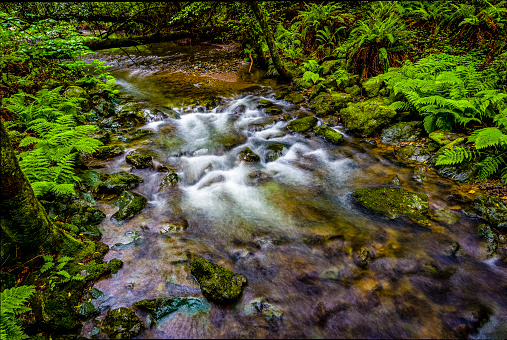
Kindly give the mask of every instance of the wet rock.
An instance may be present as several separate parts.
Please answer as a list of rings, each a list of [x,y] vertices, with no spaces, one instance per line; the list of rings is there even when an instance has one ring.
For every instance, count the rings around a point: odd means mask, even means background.
[[[312,116],[297,119],[289,122],[287,126],[288,129],[295,132],[303,132],[307,131],[311,129],[317,124],[318,120],[316,117]]]
[[[443,177],[451,179],[457,182],[462,184],[470,182],[474,180],[478,169],[478,165],[474,163],[465,162],[457,166],[453,166],[449,165],[441,166],[436,167],[438,174]]]
[[[280,157],[283,155],[283,151],[285,147],[285,145],[280,143],[271,143],[267,148],[267,152],[266,156],[269,162],[270,161],[275,161]]]
[[[82,232],[87,230],[85,227],[92,225],[97,225],[105,219],[106,215],[101,211],[95,207],[96,203],[90,195],[86,193],[78,192],[78,195],[73,195],[59,199],[45,205],[46,210],[51,218],[61,221],[65,221],[71,224],[78,226]]]
[[[454,241],[445,249],[443,253],[445,256],[455,258],[463,254],[461,247],[458,242]]]
[[[501,230],[507,230],[507,208],[503,202],[500,197],[491,195],[478,195],[475,199],[473,204],[475,211],[477,211],[483,219],[487,221],[490,225]]]
[[[134,153],[127,156],[126,157],[126,161],[127,163],[132,165],[134,168],[138,169],[149,168],[153,168],[153,159],[151,155],[142,153]]]
[[[245,105],[242,104],[237,106],[232,110],[231,114],[236,116],[239,115],[243,114],[246,110],[247,109]]]
[[[116,213],[112,215],[111,219],[114,219],[118,221],[123,221],[131,218],[140,212],[147,204],[147,199],[139,194],[127,191],[123,191],[119,199],[115,203],[120,208]]]
[[[366,268],[371,260],[373,260],[375,257],[374,251],[369,247],[362,247],[359,253],[356,257],[355,262],[358,266],[362,268]]]
[[[263,99],[261,99],[258,104],[257,108],[266,108],[270,107],[274,105],[272,101]]]
[[[151,314],[154,319],[158,320],[171,313],[176,311],[181,308],[185,306],[189,309],[193,311],[202,310],[208,310],[210,307],[208,303],[202,298],[188,297],[170,297],[168,298],[148,299],[139,301],[135,303],[136,307]]]
[[[92,153],[93,156],[98,159],[107,159],[115,157],[120,155],[124,153],[124,147],[115,145],[108,145],[106,146],[102,146],[97,148],[97,150]]]
[[[133,188],[143,181],[141,177],[131,174],[122,171],[122,172],[115,173],[106,176],[106,180],[99,184],[96,188],[95,193],[100,195],[101,194],[119,194],[125,191]]]
[[[310,104],[310,108],[314,111],[317,116],[336,115],[339,110],[346,107],[347,103],[352,102],[352,95],[346,93],[342,93],[334,92],[330,93],[324,92],[326,93],[320,93]]]
[[[467,135],[445,131],[440,130],[432,131],[429,135],[429,139],[431,140],[440,146],[444,146],[458,139],[467,137],[465,136]]]
[[[494,233],[493,232],[490,226],[486,224],[482,224],[478,226],[478,232],[480,237],[484,239],[487,243],[486,250],[487,258],[490,258],[495,256],[497,252],[498,248],[498,236]]]
[[[265,112],[272,115],[276,115],[282,113],[282,109],[279,109],[281,108],[275,106],[271,106],[271,107],[266,108]]]
[[[109,338],[114,339],[130,339],[140,334],[144,327],[140,319],[133,310],[128,308],[122,307],[120,308],[108,311],[102,322],[102,331],[106,333]]]
[[[249,256],[253,255],[253,252],[251,250],[247,249],[235,249],[232,251],[231,258],[232,260],[236,261],[248,258]]]
[[[260,161],[260,157],[256,154],[249,148],[246,148],[243,150],[238,154],[240,159],[246,162],[258,162]]]
[[[246,306],[244,307],[243,312],[245,315],[258,314],[264,316],[267,321],[281,321],[283,316],[283,310],[279,307],[270,302],[270,299],[263,297],[259,297],[248,302]]]
[[[253,172],[248,175],[249,179],[249,184],[255,185],[259,185],[268,181],[272,178],[272,174],[267,173],[259,170]]]
[[[369,148],[376,148],[377,146],[377,142],[373,139],[364,139],[360,141],[360,144]]]
[[[85,301],[80,304],[80,306],[77,311],[77,315],[80,319],[84,320],[88,320],[95,316],[99,315],[99,312],[91,302]]]
[[[295,92],[293,92],[285,96],[285,100],[295,104],[299,104],[305,101],[304,96],[299,93]]]
[[[87,300],[90,299],[95,300],[99,298],[105,294],[97,288],[91,288],[83,297],[83,299]]]
[[[340,110],[339,114],[345,124],[347,130],[367,136],[372,134],[376,130],[389,123],[396,115],[396,111],[388,107],[384,102],[382,98],[375,98],[357,103],[349,103],[347,107]]]
[[[382,143],[393,145],[402,142],[413,142],[417,140],[420,136],[422,132],[422,122],[418,121],[413,121],[411,122],[401,122],[389,127],[382,130],[381,135],[381,139]]]
[[[339,264],[339,265],[332,267],[326,269],[320,273],[319,277],[320,279],[338,281],[343,281],[349,279],[353,277],[354,273],[353,269],[349,266],[344,264]]]
[[[417,167],[413,169],[413,174],[412,178],[417,182],[421,184],[423,184],[426,180],[426,168],[424,167]]]
[[[224,268],[202,258],[196,257],[192,262],[190,267],[192,275],[195,277],[200,286],[203,295],[209,300],[218,304],[230,303],[238,299],[248,281],[244,275],[234,273]]]
[[[425,162],[432,157],[431,156],[427,149],[411,144],[409,145],[403,146],[395,150],[395,154],[398,159],[402,161],[408,161]]]
[[[136,231],[128,231],[124,235],[119,242],[115,243],[111,248],[113,250],[124,250],[131,249],[135,247],[140,245],[142,241],[138,232]]]
[[[401,185],[400,179],[399,179],[398,175],[395,175],[394,179],[390,182],[393,184],[398,186]]]
[[[434,216],[431,216],[436,220],[442,222],[446,224],[451,225],[459,221],[460,220],[460,216],[448,209],[441,208],[443,209],[440,209],[436,210]]]
[[[169,173],[168,173],[163,177],[159,186],[159,191],[160,191],[170,186],[172,187],[176,185],[179,181],[180,180],[179,177],[176,172],[171,172]]]
[[[380,87],[381,89],[382,82],[383,81],[379,80],[368,79],[367,81],[363,82],[362,86],[369,98],[371,98],[376,97],[379,93]]]
[[[327,125],[320,125],[314,129],[316,135],[322,136],[325,139],[336,145],[342,144],[345,140],[342,134],[341,133],[334,130]]]
[[[115,121],[123,125],[129,122],[132,127],[137,125],[146,124],[146,118],[144,114],[138,104],[132,103],[131,104],[127,104],[123,106],[119,112],[115,117]]]
[[[450,278],[456,272],[456,268],[448,266],[443,268],[438,265],[434,260],[430,260],[426,262],[423,265],[422,269],[425,274],[433,278],[441,280],[445,280]],[[431,286],[426,288],[432,289]]]
[[[275,99],[279,100],[284,99],[287,94],[289,94],[289,92],[287,91],[280,91],[275,94]]]
[[[387,187],[385,188],[357,190],[352,195],[358,200],[360,204],[372,210],[389,219],[393,219],[402,216],[408,216],[417,220],[425,219],[429,212],[429,207],[428,196],[424,194],[411,192],[401,188],[392,187],[392,188]]]

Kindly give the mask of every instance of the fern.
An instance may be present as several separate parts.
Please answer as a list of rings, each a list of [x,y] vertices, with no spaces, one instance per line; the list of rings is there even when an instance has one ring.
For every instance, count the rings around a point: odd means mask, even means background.
[[[447,148],[443,150],[443,154],[438,157],[436,164],[437,166],[442,165],[456,165],[461,163],[465,160],[471,160],[473,157],[473,152],[464,147],[456,147],[454,148]]]
[[[35,291],[35,286],[21,286],[3,290],[0,295],[0,340],[15,339],[27,339],[28,337],[23,331],[20,325],[15,322],[15,317],[23,313],[31,310],[31,308],[24,306],[24,305],[33,294]]]

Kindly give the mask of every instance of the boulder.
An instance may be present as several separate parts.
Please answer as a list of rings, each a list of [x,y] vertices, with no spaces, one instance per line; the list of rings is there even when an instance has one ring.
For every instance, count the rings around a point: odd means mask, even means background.
[[[200,286],[203,295],[209,300],[218,304],[224,304],[232,302],[238,299],[244,288],[247,282],[247,278],[243,275],[234,273],[203,258],[196,257],[192,262],[190,268],[192,274],[196,279]]]
[[[142,322],[133,310],[125,307],[123,307],[116,309],[108,311],[102,322],[102,330],[106,333],[109,338],[114,339],[130,339],[140,334],[144,327]]]
[[[280,143],[271,143],[267,148],[268,151],[267,152],[266,156],[269,161],[275,161],[283,154],[283,150],[285,147],[285,145]]]
[[[143,153],[135,153],[131,154],[126,157],[126,161],[127,163],[132,165],[133,167],[137,169],[148,168],[152,168],[153,166],[153,159],[151,155]]]
[[[305,99],[303,95],[299,93],[295,92],[293,92],[285,96],[285,100],[295,104],[299,104],[305,101]]]
[[[282,113],[282,109],[279,109],[281,108],[275,106],[271,106],[271,107],[266,108],[265,112],[272,115],[276,115]]]
[[[86,91],[86,90],[81,87],[77,86],[69,86],[65,91],[64,93],[67,98],[84,98],[88,99],[90,97],[89,96]]]
[[[341,133],[334,130],[327,125],[320,125],[314,129],[316,135],[322,136],[325,139],[329,141],[334,144],[342,144],[345,140],[342,134]]]
[[[260,157],[256,154],[249,148],[246,148],[240,152],[239,155],[240,159],[246,162],[256,162],[260,161]]]
[[[345,93],[349,94],[353,96],[358,96],[361,92],[361,88],[357,85],[352,85],[354,86],[347,87],[344,89]]]
[[[125,191],[133,188],[143,181],[141,177],[121,171],[121,172],[111,174],[106,176],[106,180],[102,182],[96,187],[95,192],[97,194],[119,194]]]
[[[341,109],[346,107],[348,103],[352,101],[353,97],[351,94],[334,92],[329,93],[325,92],[326,93],[320,93],[310,104],[310,108],[314,111],[317,116],[323,116],[331,114],[336,114]]]
[[[383,188],[358,190],[353,193],[353,195],[358,201],[362,205],[389,219],[394,219],[400,216],[407,216],[413,219],[420,220],[427,218],[429,211],[429,205],[428,196],[424,194],[411,192],[401,188],[393,187],[387,187]]]
[[[261,99],[258,104],[257,108],[266,108],[274,105],[272,101],[263,99]]]
[[[376,97],[379,93],[380,88],[382,84],[382,80],[374,80],[370,78],[367,81],[363,82],[362,86],[369,98]]]
[[[406,145],[399,148],[395,150],[395,154],[398,159],[402,161],[408,161],[425,162],[432,157],[431,156],[428,150],[422,147],[419,147],[415,145],[411,144],[412,145]]]
[[[100,159],[106,159],[115,157],[124,153],[124,147],[116,145],[107,145],[105,146],[101,146],[96,149],[92,154],[95,158]]]
[[[119,199],[114,203],[119,206],[119,210],[114,214],[112,215],[111,219],[114,219],[118,221],[122,221],[131,218],[140,212],[147,204],[147,199],[139,194],[127,191],[123,191]]]
[[[115,115],[114,121],[119,123],[123,126],[127,123],[130,123],[126,125],[131,125],[130,127],[146,123],[146,118],[144,114],[138,104],[130,103],[132,104],[127,104],[123,106],[116,116]]]
[[[309,116],[302,118],[291,121],[288,123],[287,128],[292,131],[297,132],[304,132],[309,130],[313,128],[317,124],[318,120],[316,117],[312,116]]]
[[[490,258],[495,256],[497,252],[498,248],[498,236],[494,233],[493,232],[490,226],[486,224],[482,224],[478,226],[478,230],[480,237],[484,239],[485,240],[487,244],[486,249],[487,258]]]
[[[485,220],[492,226],[497,228],[501,230],[507,230],[507,208],[500,197],[491,195],[478,195],[473,202],[473,206],[475,210],[480,214],[481,218]]]
[[[458,139],[467,137],[465,136],[467,135],[462,134],[445,131],[440,130],[432,131],[429,135],[429,139],[434,142],[436,143],[440,146],[444,146]]]
[[[201,298],[189,297],[167,297],[169,298],[147,299],[135,303],[136,307],[151,314],[154,319],[158,320],[171,313],[176,311],[181,308],[185,306],[192,310],[205,310],[209,309],[209,304],[205,300]]]
[[[358,133],[365,136],[369,136],[375,131],[383,126],[388,124],[396,115],[396,111],[386,106],[381,98],[375,98],[357,103],[349,103],[347,107],[340,110],[340,116],[345,124],[347,130]]]
[[[49,216],[57,220],[65,221],[78,227],[80,227],[80,231],[85,232],[88,226],[100,224],[102,220],[104,220],[106,216],[104,213],[95,207],[96,203],[89,194],[78,192],[78,194],[59,199],[45,205],[47,211]]]
[[[422,132],[422,122],[418,121],[414,121],[410,122],[400,122],[382,130],[381,135],[381,139],[382,143],[393,145],[402,142],[413,142],[417,140],[420,136]]]
[[[322,65],[322,75],[324,75],[324,76],[332,74],[339,66],[338,60],[329,60],[322,62],[321,67]]]

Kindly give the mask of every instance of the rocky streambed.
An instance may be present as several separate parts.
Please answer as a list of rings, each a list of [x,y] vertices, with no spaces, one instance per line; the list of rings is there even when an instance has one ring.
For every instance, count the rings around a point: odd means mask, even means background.
[[[347,80],[343,93],[337,85],[334,91],[305,90],[297,81],[290,86],[254,78],[243,69],[235,73],[235,82],[166,69],[158,59],[174,67],[189,60],[200,68],[212,53],[204,48],[188,47],[176,49],[163,45],[142,53],[147,67],[122,64],[123,52],[110,50],[96,56],[108,61],[122,93],[120,101],[112,102],[99,97],[89,98],[95,124],[100,128],[95,137],[107,144],[96,153],[82,158],[82,193],[60,208],[74,206],[65,213],[89,232],[100,236],[111,249],[104,259],[121,258],[124,267],[115,274],[96,283],[87,296],[82,336],[95,338],[270,337],[405,337],[500,337],[506,333],[507,316],[504,305],[507,295],[505,219],[507,212],[502,196],[491,196],[472,185],[458,186],[455,180],[466,182],[469,169],[435,168],[433,160],[440,147],[464,141],[462,136],[439,132],[426,136],[420,122],[387,107],[393,99],[380,88],[364,87],[355,76]],[[59,215],[56,204],[52,215]]]

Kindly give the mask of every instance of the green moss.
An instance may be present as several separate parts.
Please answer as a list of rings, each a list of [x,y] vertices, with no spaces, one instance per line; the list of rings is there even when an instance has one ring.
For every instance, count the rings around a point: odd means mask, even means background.
[[[349,103],[347,107],[340,110],[340,115],[346,126],[349,131],[356,132],[366,136],[370,135],[381,127],[389,123],[397,115],[396,111],[386,106],[381,98],[376,98],[358,103]]]
[[[264,108],[269,107],[274,105],[272,101],[263,99],[262,98],[259,102],[258,108]]]
[[[123,172],[114,173],[108,176],[106,180],[98,185],[95,191],[98,194],[119,194],[125,191],[133,188],[143,181],[141,177],[131,174],[121,171]]]
[[[273,106],[266,108],[265,112],[272,115],[276,115],[281,113],[283,111],[280,108]]]
[[[361,89],[358,85],[354,85],[350,87],[347,87],[344,89],[345,93],[349,94],[353,96],[357,96],[361,93]]]
[[[493,226],[499,229],[503,230],[507,230],[507,208],[503,202],[500,197],[491,195],[478,195],[475,199],[473,204],[474,208],[481,216],[484,219]]]
[[[396,218],[400,216],[408,216],[417,220],[422,220],[426,218],[429,212],[429,207],[428,196],[424,194],[411,192],[400,188],[392,187],[387,187],[385,188],[371,189],[357,190],[353,195],[362,205],[390,219]]]
[[[260,157],[256,154],[249,148],[246,148],[240,152],[239,155],[240,159],[241,159],[247,162],[256,162],[260,161]]]
[[[303,132],[307,131],[311,129],[317,124],[318,120],[316,117],[312,116],[307,116],[309,117],[306,117],[294,120],[288,123],[287,128],[295,132]]]
[[[331,74],[337,69],[339,65],[338,60],[329,60],[325,61],[321,64],[322,68],[322,74],[325,76]]]
[[[463,139],[465,136],[462,134],[454,133],[446,131],[438,130],[434,131],[429,134],[429,139],[441,146],[444,146],[458,139]]]
[[[111,274],[115,274],[122,268],[123,264],[123,262],[119,259],[112,259],[107,264],[111,272]]]
[[[368,80],[362,84],[363,88],[368,96],[369,98],[376,97],[379,93],[379,92],[382,82],[381,80],[376,81],[372,81]]]
[[[153,159],[151,155],[147,154],[134,153],[134,154],[129,155],[125,158],[127,163],[132,165],[136,168],[140,169],[145,168],[149,168],[153,167]]]
[[[304,97],[302,94],[295,92],[289,93],[291,94],[286,95],[284,99],[295,104],[298,104],[304,102]]]
[[[327,93],[328,92],[323,92],[313,99],[309,107],[314,111],[317,116],[332,115],[336,114],[341,109],[346,107],[347,103],[351,102],[353,98],[351,94],[335,92]]]
[[[95,158],[102,159],[106,159],[115,157],[120,155],[124,153],[124,148],[121,146],[111,145],[108,145],[104,146],[98,147],[96,151],[92,153]]]
[[[116,203],[119,207],[119,209],[116,213],[112,215],[111,219],[115,219],[118,221],[122,221],[131,218],[140,212],[147,204],[147,199],[139,194],[126,191],[123,191],[120,197]]]
[[[192,275],[195,277],[199,284],[203,295],[209,300],[219,304],[229,303],[238,299],[247,281],[246,277],[241,274],[236,274],[220,266],[216,265],[209,261],[202,258],[196,257],[192,262],[190,268]]]
[[[328,126],[326,125],[322,125],[315,128],[315,134],[321,136],[327,140],[328,140],[334,144],[340,144],[344,142],[344,138],[342,134],[334,130]]]
[[[121,307],[121,308],[110,310],[104,318],[102,322],[102,330],[106,333],[109,338],[114,339],[130,339],[140,334],[144,327],[142,322],[135,312],[129,308]]]

